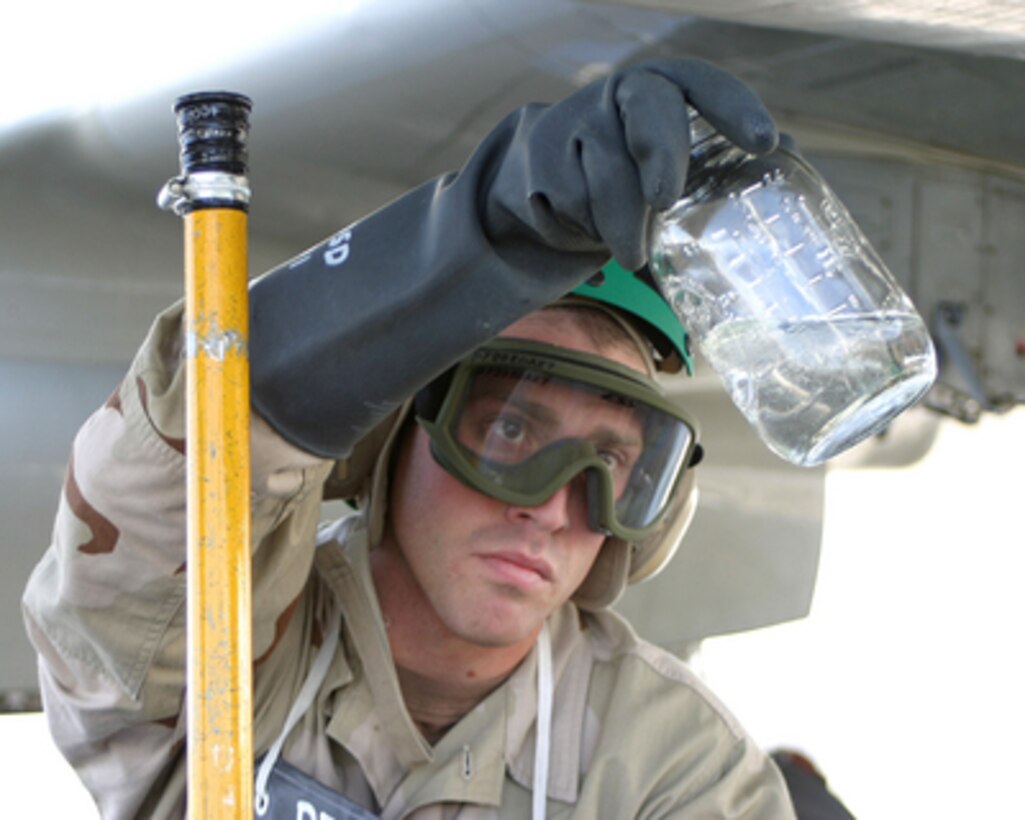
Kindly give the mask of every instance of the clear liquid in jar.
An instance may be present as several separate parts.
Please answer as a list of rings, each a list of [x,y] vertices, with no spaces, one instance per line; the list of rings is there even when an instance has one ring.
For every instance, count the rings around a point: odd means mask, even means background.
[[[699,343],[702,353],[721,378],[734,403],[772,450],[792,463],[809,466],[820,463],[884,428],[893,416],[922,396],[935,379],[935,355],[918,314],[895,312],[870,315],[803,320],[771,326],[754,319],[726,321],[712,328]]]

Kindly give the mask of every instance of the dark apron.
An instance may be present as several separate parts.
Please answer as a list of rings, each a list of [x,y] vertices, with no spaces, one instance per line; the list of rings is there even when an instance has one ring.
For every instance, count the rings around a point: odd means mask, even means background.
[[[317,781],[282,759],[278,759],[274,764],[263,792],[256,795],[254,813],[259,820],[379,820],[378,816]]]

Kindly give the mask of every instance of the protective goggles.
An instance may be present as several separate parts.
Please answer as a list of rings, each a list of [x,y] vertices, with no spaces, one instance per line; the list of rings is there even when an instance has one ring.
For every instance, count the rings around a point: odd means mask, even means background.
[[[686,468],[701,458],[696,425],[644,374],[604,358],[541,343],[515,339],[497,339],[481,347],[453,370],[449,386],[435,413],[430,399],[418,403],[418,421],[430,436],[433,456],[444,469],[466,484],[491,497],[519,506],[537,506],[552,497],[562,486],[584,473],[589,525],[593,530],[632,541],[650,534],[666,515]]]

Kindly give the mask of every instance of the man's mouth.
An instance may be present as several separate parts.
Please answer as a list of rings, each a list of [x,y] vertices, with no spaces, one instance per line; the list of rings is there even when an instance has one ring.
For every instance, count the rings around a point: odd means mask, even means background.
[[[517,586],[532,587],[542,583],[551,583],[554,579],[554,571],[550,564],[544,560],[518,551],[496,551],[479,555],[493,572],[500,576],[505,580]]]

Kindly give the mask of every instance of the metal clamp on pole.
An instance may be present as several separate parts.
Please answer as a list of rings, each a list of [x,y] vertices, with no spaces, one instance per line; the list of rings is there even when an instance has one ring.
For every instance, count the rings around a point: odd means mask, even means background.
[[[168,182],[157,201],[185,219],[185,336],[187,391],[187,501],[188,505],[187,612],[188,816],[194,820],[213,818],[251,818],[253,798],[250,497],[247,224],[250,193],[247,177],[248,98],[234,93],[216,92],[185,95],[175,103],[180,147],[181,175]]]

